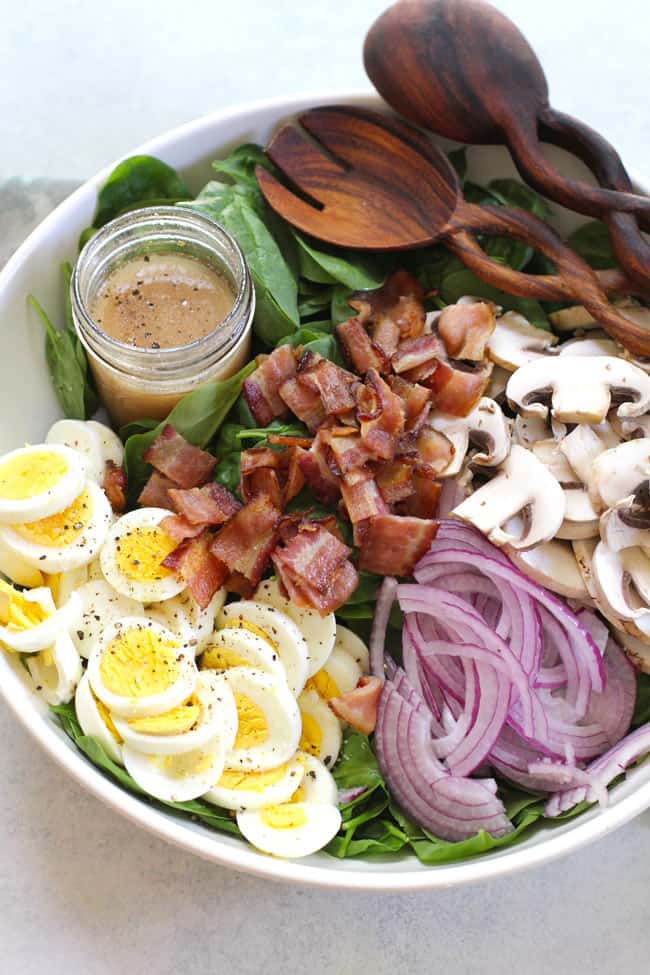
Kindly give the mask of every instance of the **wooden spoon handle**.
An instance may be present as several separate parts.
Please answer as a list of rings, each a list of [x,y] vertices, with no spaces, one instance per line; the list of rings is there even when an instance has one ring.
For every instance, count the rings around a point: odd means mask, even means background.
[[[627,319],[609,303],[599,277],[582,259],[565,244],[547,224],[525,211],[503,207],[479,206],[461,203],[443,235],[448,247],[481,279],[492,285],[516,295],[543,300],[569,300],[584,305],[613,337],[637,355],[650,356],[650,330]],[[492,260],[483,250],[473,234],[484,234],[513,237],[532,246],[553,262],[558,271],[556,275],[531,275],[516,271]],[[606,279],[608,283],[621,284],[619,277],[610,275]]]

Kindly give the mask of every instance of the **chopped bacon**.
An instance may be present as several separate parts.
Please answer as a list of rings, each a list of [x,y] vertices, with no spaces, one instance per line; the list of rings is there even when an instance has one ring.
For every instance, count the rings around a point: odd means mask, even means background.
[[[434,476],[442,474],[452,461],[455,451],[454,447],[450,440],[441,433],[425,425],[417,435],[416,445],[419,469],[423,469]]]
[[[422,417],[428,415],[432,397],[432,392],[427,387],[410,382],[399,376],[392,376],[387,380],[391,388],[404,402],[405,418],[405,430],[410,430],[420,423]]]
[[[438,332],[444,343],[448,356],[452,358],[480,361],[484,358],[487,343],[495,328],[496,323],[495,310],[491,303],[480,302],[450,305],[442,311],[437,323]]]
[[[336,503],[340,495],[339,480],[331,470],[327,458],[328,442],[325,438],[325,431],[321,431],[316,436],[310,450],[301,454],[299,458],[299,466],[306,483],[318,500],[326,504]]]
[[[285,546],[278,546],[271,557],[281,583],[290,598],[297,606],[316,609],[322,615],[335,611],[348,599],[358,584],[357,572],[348,560],[350,549],[323,526],[309,521],[303,521],[297,534]]]
[[[229,572],[238,572],[255,585],[260,581],[277,536],[277,526],[282,513],[265,494],[243,506],[214,537],[210,549],[213,556],[228,568]]]
[[[279,451],[274,451],[267,446],[257,448],[250,448],[242,453],[240,463],[241,469],[240,492],[245,501],[250,501],[265,493],[277,507],[281,507],[298,494],[304,484],[304,477],[300,469],[300,457],[304,453],[300,448],[294,447]]]
[[[398,458],[393,461],[383,463],[376,472],[376,482],[382,497],[387,504],[392,504],[403,500],[413,494],[413,461],[405,458]]]
[[[290,379],[283,383],[279,390],[279,394],[283,401],[292,413],[304,422],[310,432],[315,432],[327,418],[320,395],[303,385],[296,379]]]
[[[257,369],[243,382],[243,393],[252,415],[260,426],[267,426],[274,418],[286,415],[286,405],[279,393],[280,387],[296,375],[296,358],[292,346],[287,344],[275,349],[268,357],[259,357]]]
[[[358,416],[361,426],[361,436],[363,444],[377,460],[391,460],[395,454],[396,442],[405,427],[405,410],[401,397],[394,393],[376,371],[371,369],[368,373],[365,385],[358,390]]]
[[[451,363],[441,362],[436,371],[427,382],[433,392],[435,405],[437,409],[455,416],[463,417],[468,415],[477,404],[484,392],[489,382],[493,366],[491,362],[487,362],[474,371],[469,371],[458,368]]]
[[[424,519],[433,519],[437,513],[439,500],[442,489],[442,484],[432,476],[416,468],[413,473],[413,493],[398,504],[396,508],[399,514],[412,516]]]
[[[358,312],[363,321],[368,321],[373,324],[385,317],[398,325],[401,339],[419,336],[424,328],[425,314],[422,302],[423,290],[416,278],[406,271],[401,270],[392,274],[381,288],[360,293],[348,303]]]
[[[389,361],[396,351],[400,340],[400,328],[397,322],[388,317],[381,317],[372,325],[372,342],[383,354]]]
[[[368,472],[355,472],[343,477],[341,483],[341,492],[348,515],[353,525],[367,520],[379,514],[386,514],[390,511],[387,504],[382,496],[374,479]]]
[[[294,498],[302,489],[305,483],[305,478],[302,472],[301,465],[301,459],[306,452],[299,446],[291,446],[282,452],[281,465],[281,470],[284,476],[283,493],[283,499],[285,504]]]
[[[161,525],[166,534],[179,544],[189,539],[200,536],[205,528],[205,524],[192,524],[185,518],[180,515],[171,514],[162,520]]]
[[[312,352],[305,352],[298,365],[297,379],[299,383],[314,393],[319,395],[326,414],[335,416],[346,413],[353,409],[356,404],[354,389],[359,383],[358,377],[328,360]]]
[[[125,509],[126,505],[126,475],[123,467],[114,463],[112,460],[106,460],[102,487],[111,505],[112,510],[118,514],[122,513]]]
[[[388,359],[379,348],[374,344],[359,317],[354,317],[336,327],[337,334],[351,363],[358,372],[363,375],[372,367],[381,373],[387,371],[388,365]]]
[[[391,363],[395,374],[408,373],[412,370],[419,369],[424,366],[428,367],[428,375],[432,372],[439,360],[441,351],[438,337],[434,334],[426,334],[414,338],[410,338],[401,342],[391,359]]]
[[[210,479],[216,465],[216,458],[210,454],[191,444],[170,425],[166,424],[162,431],[143,455],[143,459],[182,488],[190,488],[200,486]]]
[[[313,444],[313,437],[303,437],[273,434],[269,434],[267,438],[270,444],[280,446],[308,448]]]
[[[351,691],[329,700],[328,704],[334,713],[353,728],[365,735],[369,735],[374,731],[376,723],[379,698],[382,690],[383,682],[378,676],[363,676],[358,682],[356,687]]]
[[[223,486],[216,482],[211,482],[200,488],[182,489],[169,489],[169,495],[176,511],[192,525],[220,525],[229,519],[241,506],[240,502]]]
[[[413,517],[404,517],[394,514],[378,515],[371,522],[368,530],[364,535],[360,549],[359,568],[365,570],[383,575],[407,576],[412,574],[413,569],[418,560],[424,555],[436,534],[437,522]]]
[[[184,542],[163,561],[163,565],[176,571],[180,574],[192,596],[200,608],[206,608],[217,590],[223,586],[229,574],[227,569],[216,560],[210,551],[212,536],[205,530],[199,537]]]
[[[179,486],[176,482],[154,470],[150,476],[138,498],[138,504],[144,507],[153,507],[166,508],[173,512],[174,508],[168,491]]]
[[[360,469],[369,461],[373,459],[373,455],[363,443],[359,432],[356,428],[334,427],[320,432],[319,436],[327,446],[327,459],[330,467],[337,475]]]

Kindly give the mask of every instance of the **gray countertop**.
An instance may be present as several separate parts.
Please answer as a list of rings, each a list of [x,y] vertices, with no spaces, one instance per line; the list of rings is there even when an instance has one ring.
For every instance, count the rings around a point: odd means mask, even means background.
[[[3,784],[0,814],[0,971],[17,975],[127,972],[131,975],[291,974],[301,971],[357,975],[359,970],[398,975],[524,972],[528,975],[633,975],[647,968],[650,945],[650,813],[599,843],[540,869],[477,887],[413,895],[376,895],[293,889],[238,875],[189,856],[147,835],[98,803],[63,776],[0,705],[0,780]],[[383,0],[358,0],[341,6],[308,0],[245,0],[237,6],[220,0],[196,0],[185,5],[117,0],[108,5],[42,0],[19,3],[3,4],[3,29],[0,38],[0,108],[5,136],[0,160],[0,265],[34,224],[82,178],[156,132],[220,106],[289,91],[364,84],[358,53],[365,28],[384,5]],[[556,105],[591,122],[619,146],[632,172],[643,173],[649,148],[647,0],[571,0],[504,0],[496,5],[517,18],[545,61]]]

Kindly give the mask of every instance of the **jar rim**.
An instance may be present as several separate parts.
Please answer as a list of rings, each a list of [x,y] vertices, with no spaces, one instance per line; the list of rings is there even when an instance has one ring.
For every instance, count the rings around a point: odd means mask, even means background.
[[[160,360],[161,354],[171,357],[178,354],[199,353],[207,345],[211,345],[220,331],[223,336],[222,346],[228,345],[231,339],[229,327],[236,323],[251,291],[250,274],[241,247],[232,235],[217,221],[208,215],[185,206],[155,206],[140,208],[118,216],[101,227],[86,243],[80,252],[74,266],[70,284],[71,298],[75,311],[92,336],[117,353],[126,353],[143,364],[154,359]],[[121,342],[100,328],[90,314],[81,292],[81,269],[116,233],[161,222],[167,223],[170,227],[174,225],[199,228],[217,242],[220,236],[232,249],[236,258],[235,274],[240,278],[233,305],[224,319],[208,333],[184,345],[155,349],[136,346]]]

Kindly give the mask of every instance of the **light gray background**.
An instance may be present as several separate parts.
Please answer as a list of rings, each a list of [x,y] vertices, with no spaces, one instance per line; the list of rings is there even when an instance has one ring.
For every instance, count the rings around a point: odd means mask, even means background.
[[[601,843],[547,867],[485,886],[431,894],[378,896],[290,889],[234,874],[185,855],[121,820],[62,775],[0,708],[0,971],[9,975],[116,975],[213,975],[357,974],[398,975],[522,972],[526,975],[632,975],[647,969],[650,950],[650,814],[644,816]],[[209,110],[251,99],[308,89],[364,84],[359,52],[366,27],[385,4],[382,0],[186,0],[182,2],[0,0],[0,181],[11,181],[0,189],[0,261],[68,187],[144,139]],[[647,0],[502,0],[497,4],[520,23],[545,62],[555,104],[588,120],[618,145],[631,170],[650,176],[649,42]]]

